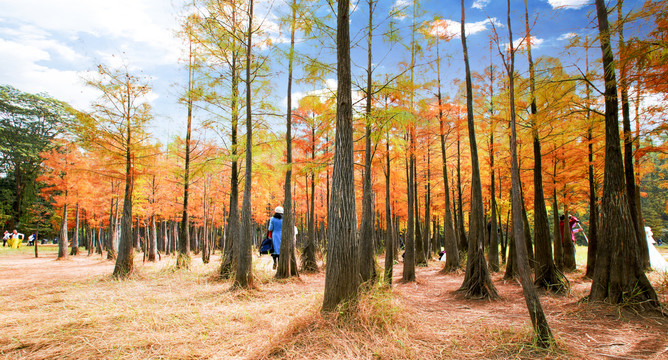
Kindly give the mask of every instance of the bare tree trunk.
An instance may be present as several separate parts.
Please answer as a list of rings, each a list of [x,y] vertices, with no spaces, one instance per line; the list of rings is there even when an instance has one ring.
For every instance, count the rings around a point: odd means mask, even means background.
[[[628,93],[627,74],[627,60],[620,59],[619,67],[621,100],[622,106],[622,113],[624,140],[624,170],[626,185],[626,190],[630,214],[633,221],[638,241],[639,259],[642,265],[643,269],[650,269],[649,255],[649,251],[643,224],[640,220],[641,208],[636,203],[636,197],[637,187],[635,181],[635,175],[633,159],[633,138],[630,121],[630,110]],[[619,50],[622,55],[625,51],[626,47],[623,32],[624,21],[623,16],[623,0],[617,0],[617,6],[618,22],[617,26],[619,39]]]
[[[121,225],[121,236],[119,244],[118,256],[116,260],[113,273],[113,277],[118,278],[125,278],[134,270],[134,253],[132,245],[132,199],[134,180],[134,176],[133,163],[134,157],[132,153],[130,107],[130,87],[129,76],[126,85],[128,106],[127,117],[127,129],[125,149],[126,149],[126,165],[125,192]]]
[[[73,234],[72,248],[71,249],[70,255],[74,256],[78,255],[79,251],[79,238],[80,224],[79,207],[79,203],[76,204],[75,221],[75,228]]]
[[[248,19],[246,62],[246,141],[245,182],[241,216],[241,233],[239,239],[237,248],[238,252],[237,257],[237,271],[234,283],[235,287],[246,288],[253,288],[252,261],[251,251],[252,237],[251,200],[252,176],[252,105],[251,69],[253,22],[253,14],[254,0],[249,0]]]
[[[605,103],[606,145],[603,195],[601,210],[601,243],[598,248],[590,297],[591,301],[608,301],[612,303],[638,304],[637,306],[643,308],[657,309],[661,306],[654,289],[644,273],[638,255],[638,243],[625,192],[624,172],[619,133],[617,89],[614,68],[615,64],[610,41],[610,32],[605,4],[603,0],[595,0],[596,5],[605,81]]]
[[[390,203],[391,199],[390,193],[391,175],[390,147],[389,136],[389,128],[386,134],[386,163],[387,165],[385,173],[385,200],[386,204],[385,208],[386,218],[385,256],[385,266],[384,277],[386,284],[391,285],[392,283],[394,258],[396,249],[393,234],[392,212]]]
[[[68,255],[68,231],[67,218],[68,214],[67,209],[68,206],[66,202],[63,207],[63,213],[61,221],[60,234],[60,239],[58,242],[58,255],[57,259],[59,260],[63,259],[67,259]]]
[[[238,102],[239,94],[239,66],[237,56],[236,41],[236,37],[233,37],[233,46],[231,66],[231,88],[232,93],[231,100],[231,153],[230,194],[230,208],[228,220],[228,225],[224,231],[225,240],[222,257],[221,266],[219,273],[221,278],[231,278],[236,268],[237,255],[236,250],[240,235],[239,212],[238,213],[239,203],[238,197],[239,195],[238,185],[239,187],[238,160],[238,143],[237,136],[239,116]],[[236,9],[235,2],[231,2],[232,10],[232,23],[236,24]]]
[[[286,129],[287,163],[287,169],[285,177],[284,192],[284,215],[283,220],[281,248],[277,271],[275,275],[276,278],[287,278],[291,276],[298,276],[298,272],[296,264],[294,224],[294,216],[292,206],[292,185],[291,181],[292,175],[292,141],[291,137],[292,91],[293,68],[295,41],[296,14],[297,6],[296,0],[293,0],[291,6],[292,17],[291,22],[290,52],[289,55],[287,95]]]
[[[508,11],[507,12],[507,22],[509,35],[510,57],[510,62],[508,70],[510,99],[511,137],[511,163],[513,218],[513,228],[516,240],[520,239],[523,235],[525,223],[522,213],[523,209],[520,185],[520,176],[517,155],[517,139],[514,88],[514,54],[510,15],[510,0],[507,0]],[[554,341],[537,293],[531,278],[530,267],[526,248],[522,242],[517,241],[516,246],[518,264],[518,269],[526,303],[534,330],[538,345],[543,348],[548,348]]]
[[[497,298],[498,294],[489,274],[483,248],[484,238],[484,221],[481,182],[478,158],[473,111],[472,83],[468,57],[465,30],[465,13],[464,0],[461,0],[461,37],[465,64],[466,76],[467,109],[468,127],[472,167],[471,194],[471,204],[467,264],[464,282],[459,290],[464,292],[466,297],[477,298]]]
[[[184,185],[182,218],[181,222],[179,248],[177,255],[176,267],[179,268],[189,269],[191,264],[190,243],[190,231],[188,202],[189,200],[190,170],[190,151],[193,98],[194,64],[193,62],[192,39],[189,38],[188,90],[187,97],[187,129],[185,143]]]
[[[333,177],[330,204],[328,214],[328,225],[327,260],[324,297],[322,312],[334,312],[339,304],[351,300],[356,300],[360,282],[359,275],[359,247],[356,231],[357,226],[354,181],[353,136],[353,126],[351,80],[349,18],[350,5],[348,0],[339,0],[338,4],[337,19],[337,76],[338,80],[337,91],[336,133]]]
[[[371,177],[372,156],[371,151],[371,125],[372,97],[373,93],[372,82],[372,49],[373,27],[373,12],[375,0],[368,0],[369,10],[367,40],[368,49],[367,52],[367,79],[366,90],[365,123],[365,156],[362,204],[362,216],[360,230],[360,273],[362,282],[367,282],[376,278],[376,264],[374,255],[373,224]]]

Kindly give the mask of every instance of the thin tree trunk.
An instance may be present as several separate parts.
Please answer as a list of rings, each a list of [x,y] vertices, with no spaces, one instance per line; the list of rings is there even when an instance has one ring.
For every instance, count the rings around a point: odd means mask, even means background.
[[[78,255],[79,251],[79,238],[80,224],[79,207],[79,203],[76,204],[75,221],[75,228],[73,234],[72,248],[71,249],[70,255],[74,256]]]
[[[68,231],[67,218],[68,214],[67,209],[67,202],[63,206],[63,213],[61,221],[60,234],[60,239],[58,242],[58,254],[57,259],[59,260],[63,259],[67,259],[68,255]]]
[[[373,220],[372,201],[371,176],[372,155],[371,152],[371,132],[372,90],[372,50],[373,28],[373,13],[375,0],[368,0],[369,10],[367,38],[367,71],[365,118],[365,156],[363,186],[362,205],[362,216],[360,230],[360,273],[362,282],[373,281],[376,277],[376,266],[374,254],[373,228],[374,218]]]
[[[254,0],[249,0],[248,16],[246,60],[246,76],[245,80],[246,86],[246,142],[245,181],[241,215],[241,233],[239,239],[237,248],[238,252],[237,257],[237,271],[234,283],[235,287],[246,288],[253,288],[252,261],[251,251],[252,237],[251,200],[252,176],[252,97],[251,74],[252,45]]]
[[[292,135],[291,131],[292,117],[292,89],[295,36],[297,1],[293,0],[291,6],[291,25],[290,50],[288,60],[287,108],[286,115],[286,125],[287,169],[285,177],[284,190],[284,211],[281,246],[277,271],[275,275],[276,278],[287,278],[291,276],[298,276],[298,270],[296,265],[294,224],[294,215],[292,207],[292,145]]]
[[[509,36],[510,58],[510,64],[508,69],[510,101],[511,135],[512,139],[511,144],[511,163],[513,218],[513,228],[516,240],[524,236],[524,229],[525,223],[522,212],[523,208],[520,184],[520,177],[517,152],[517,139],[514,88],[514,54],[510,15],[510,0],[507,0],[507,21]],[[528,256],[526,248],[521,242],[517,242],[516,247],[518,264],[518,269],[526,303],[534,330],[538,346],[544,348],[548,348],[554,341],[537,293],[531,278],[530,268]]]

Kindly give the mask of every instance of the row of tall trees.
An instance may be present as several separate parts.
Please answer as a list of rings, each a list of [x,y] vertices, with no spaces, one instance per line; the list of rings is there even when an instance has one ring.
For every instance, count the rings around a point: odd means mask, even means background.
[[[497,298],[490,274],[506,262],[506,277],[519,276],[540,345],[551,344],[551,335],[534,286],[561,294],[569,287],[562,272],[576,268],[569,226],[559,227],[559,213],[589,214],[588,275],[593,278],[591,299],[620,302],[632,295],[651,308],[659,305],[656,296],[643,271],[647,268],[640,195],[636,182],[643,174],[638,164],[666,146],[665,123],[640,123],[648,107],[642,105],[641,94],[663,91],[655,79],[659,60],[638,55],[663,36],[663,15],[655,15],[657,30],[640,39],[624,39],[622,1],[616,30],[610,30],[603,1],[596,1],[603,69],[589,70],[589,52],[585,51],[586,71],[569,73],[557,58],[532,58],[532,28],[527,1],[524,10],[524,35],[517,49],[513,40],[510,0],[507,4],[508,40],[494,30],[490,35],[490,67],[479,75],[470,71],[464,0],[457,31],[442,19],[422,23],[419,2],[395,6],[386,17],[378,16],[379,1],[367,0],[365,76],[356,76],[351,57],[350,9],[350,2],[288,1],[280,25],[289,35],[284,44],[271,42],[273,34],[253,1],[198,0],[189,6],[181,35],[186,45],[187,84],[183,91],[183,135],[164,147],[152,140],[146,125],[152,120],[149,78],[126,67],[114,70],[104,66],[87,82],[102,95],[89,114],[60,109],[65,106],[52,101],[48,116],[11,107],[26,95],[8,88],[3,112],[19,114],[12,121],[67,121],[67,134],[53,141],[59,131],[49,127],[29,182],[44,184],[43,197],[55,205],[61,240],[60,258],[67,256],[68,229],[74,227],[73,249],[78,248],[80,219],[89,234],[98,233],[98,246],[116,261],[114,276],[124,278],[133,271],[135,250],[143,247],[137,239],[142,228],[149,260],[154,260],[159,248],[177,253],[177,268],[189,268],[193,249],[207,261],[216,245],[223,251],[219,274],[241,288],[253,288],[252,246],[265,228],[273,207],[282,203],[285,213],[277,278],[298,276],[298,262],[304,271],[318,271],[317,251],[327,251],[324,311],[334,311],[343,303],[353,305],[362,285],[378,278],[376,250],[386,250],[384,277],[389,283],[400,245],[404,247],[402,281],[415,281],[415,269],[444,248],[447,258],[443,272],[458,270],[460,253],[466,253],[465,277],[460,290],[468,298]],[[465,79],[442,94],[442,47],[458,36],[461,40]],[[403,45],[402,63],[391,64],[396,71],[382,73],[375,60],[374,40],[381,36],[388,46]],[[270,69],[285,65],[287,72],[285,110],[268,102],[272,89]],[[626,152],[622,162],[615,71],[619,71]],[[293,105],[294,81],[314,87]],[[296,224],[301,225],[301,262],[291,241]],[[602,81],[605,85],[603,110],[592,91]],[[516,58],[526,54],[528,73],[517,73]],[[617,31],[619,65],[616,69],[611,32]],[[321,54],[305,51],[302,42],[318,44]],[[336,89],[318,90],[335,73]],[[283,51],[286,64],[273,63],[272,52]],[[651,84],[631,90],[629,84],[647,78]],[[397,30],[399,16],[409,18],[410,25]],[[634,138],[629,115],[634,106],[636,123]],[[353,92],[355,79],[364,84]],[[667,9],[652,2],[654,11]],[[284,122],[285,134],[275,128]],[[37,183],[37,170],[45,170]]]

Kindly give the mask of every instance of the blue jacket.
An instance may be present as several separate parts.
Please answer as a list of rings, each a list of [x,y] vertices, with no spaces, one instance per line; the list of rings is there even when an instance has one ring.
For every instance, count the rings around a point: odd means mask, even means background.
[[[280,253],[281,238],[282,226],[282,220],[275,217],[271,217],[269,224],[268,230],[272,232],[272,238],[274,251],[273,254],[279,255]]]

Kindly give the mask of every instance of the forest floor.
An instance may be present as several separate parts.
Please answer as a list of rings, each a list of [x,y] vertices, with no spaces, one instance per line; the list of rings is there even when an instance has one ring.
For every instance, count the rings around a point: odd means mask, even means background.
[[[550,350],[540,350],[532,344],[532,330],[521,287],[517,281],[503,281],[503,273],[492,274],[501,299],[494,301],[466,300],[456,291],[463,281],[463,272],[445,275],[440,273],[442,263],[433,260],[427,267],[417,267],[417,282],[401,283],[402,263],[394,265],[394,284],[391,289],[376,286],[362,296],[355,315],[345,313],[323,316],[320,312],[324,288],[324,271],[287,280],[274,280],[270,257],[254,258],[255,289],[248,291],[231,290],[231,282],[216,279],[220,258],[213,255],[211,264],[203,264],[199,256],[193,256],[191,271],[175,270],[173,257],[165,256],[158,263],[142,263],[142,254],[136,254],[136,273],[124,282],[111,279],[114,262],[84,254],[56,262],[56,247],[40,246],[40,258],[34,258],[32,247],[15,250],[0,247],[0,357],[10,359],[385,359],[668,359],[668,319],[657,314],[639,313],[623,308],[579,301],[588,294],[591,282],[583,278],[583,267],[568,275],[573,289],[567,296],[542,295],[541,301],[556,341]],[[664,305],[667,299],[668,276],[651,272],[649,276]]]

